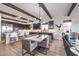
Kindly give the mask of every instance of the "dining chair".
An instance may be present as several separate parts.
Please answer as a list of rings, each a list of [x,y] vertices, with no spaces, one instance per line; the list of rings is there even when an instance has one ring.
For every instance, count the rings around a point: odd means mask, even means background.
[[[18,36],[17,32],[12,32],[12,34],[11,32],[9,36],[10,40],[11,41],[13,42],[18,41]]]
[[[48,35],[43,35],[42,34],[41,39],[45,39],[44,40],[38,43],[39,49],[41,51],[38,51],[44,54],[47,55],[47,52],[49,48],[49,39]]]
[[[31,55],[34,55],[32,53],[35,49],[37,46],[37,42],[36,42],[29,40],[22,40],[22,55],[25,55],[27,53]],[[24,51],[24,50],[26,50],[25,54]]]

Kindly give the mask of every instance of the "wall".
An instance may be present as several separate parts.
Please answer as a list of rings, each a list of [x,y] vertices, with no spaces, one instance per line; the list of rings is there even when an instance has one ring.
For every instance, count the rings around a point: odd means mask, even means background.
[[[55,24],[60,25],[58,24],[63,24],[63,20],[71,19],[72,21],[72,28],[71,26],[72,32],[78,32],[79,34],[79,3],[78,3],[72,12],[69,17],[65,16],[52,17],[54,18],[51,20],[54,20],[54,26],[55,32],[54,36],[55,38],[59,36],[56,36],[57,33],[61,33],[57,31],[59,30],[58,29],[55,25]],[[63,32],[63,28],[62,27],[61,32]]]
[[[59,17],[55,17],[51,20],[54,20],[54,31],[55,29],[54,35],[54,39],[59,39],[60,38],[61,40],[61,35],[63,31],[63,25],[60,30],[60,32],[56,26],[56,23],[58,25],[63,24],[63,21],[69,17],[65,16],[57,16]]]
[[[78,32],[79,34],[79,18],[74,18],[76,17],[73,18],[72,16],[72,32]]]
[[[1,15],[0,17],[0,42],[1,40]]]
[[[72,32],[78,32],[79,34],[79,3],[78,3],[72,12],[70,16],[70,17],[72,21]]]
[[[79,17],[76,12],[76,15],[74,12],[73,15],[69,16],[71,17],[63,16],[55,17],[53,18],[54,22],[54,26],[55,32],[54,37],[58,37],[57,36],[58,33],[62,33],[63,31],[63,27],[62,25],[61,32],[59,32],[57,26],[56,28],[55,24],[60,25],[58,24],[63,24],[63,20],[69,19],[68,18],[72,20],[72,28],[71,26],[72,32],[78,32],[79,34]]]

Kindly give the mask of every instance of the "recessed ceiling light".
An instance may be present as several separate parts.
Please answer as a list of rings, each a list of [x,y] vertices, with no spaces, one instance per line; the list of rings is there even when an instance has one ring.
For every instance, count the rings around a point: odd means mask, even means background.
[[[35,19],[36,21],[36,18]]]
[[[42,19],[42,17],[39,18]]]

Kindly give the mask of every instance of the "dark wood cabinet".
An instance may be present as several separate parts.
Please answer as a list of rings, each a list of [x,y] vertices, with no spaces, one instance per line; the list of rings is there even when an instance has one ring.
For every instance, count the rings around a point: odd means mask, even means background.
[[[33,25],[33,29],[40,29],[41,28],[41,24],[40,23],[36,23],[34,24]]]
[[[49,29],[54,29],[54,21],[49,21],[48,25],[49,23]]]

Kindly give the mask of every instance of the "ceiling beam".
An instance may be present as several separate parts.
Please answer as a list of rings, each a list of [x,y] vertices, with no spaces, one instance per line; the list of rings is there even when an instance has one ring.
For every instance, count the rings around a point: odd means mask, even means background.
[[[77,3],[72,3],[72,4],[68,13],[67,16],[71,16],[70,15],[74,9],[76,7]]]
[[[44,4],[43,3],[39,3],[39,5],[46,13],[49,17],[51,20],[52,18],[52,16],[51,15]]]
[[[10,3],[1,3],[11,8],[13,8],[13,9],[25,14],[37,19],[38,20],[42,20],[37,17],[27,12],[16,6]]]
[[[28,22],[26,22],[17,20],[5,17],[2,16],[1,18],[4,19],[6,19],[19,22],[26,23]]]
[[[19,17],[17,16],[12,14],[2,11],[0,11],[0,13],[10,16],[15,17]],[[27,20],[29,19],[27,19],[22,17],[19,19]]]
[[[1,14],[3,14],[14,17],[18,17],[17,16],[6,12],[2,11],[0,11]]]

